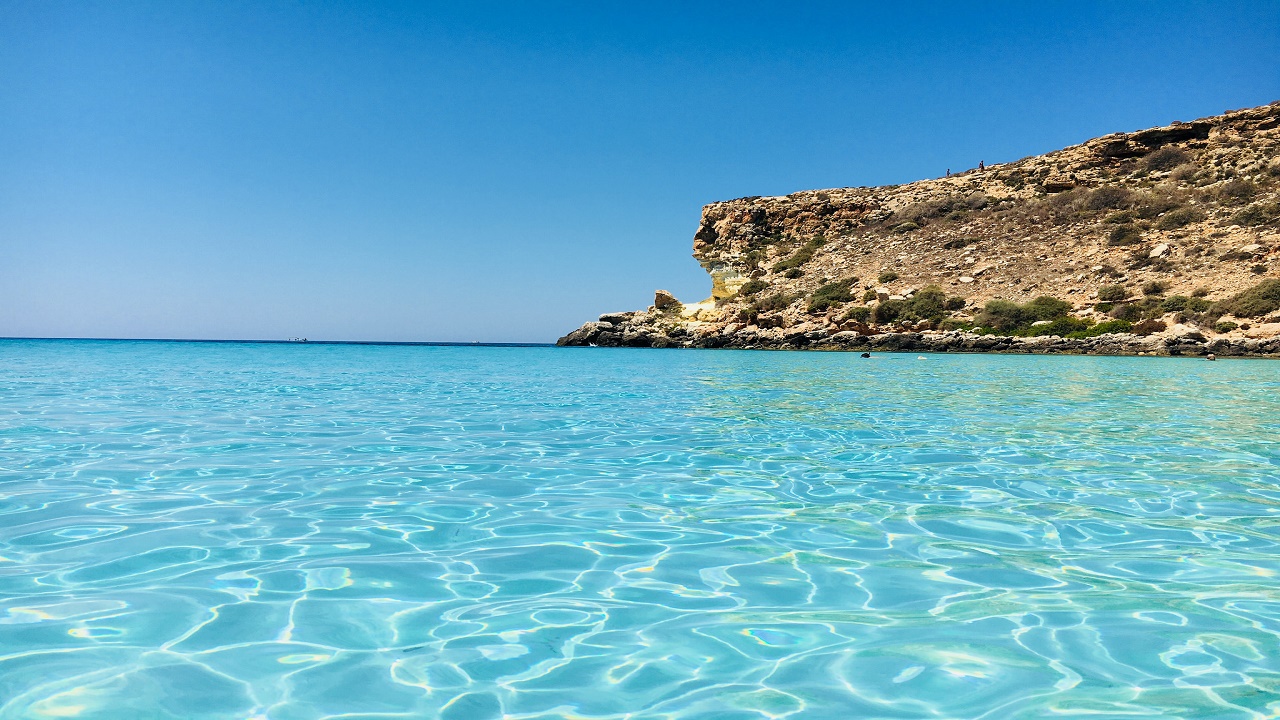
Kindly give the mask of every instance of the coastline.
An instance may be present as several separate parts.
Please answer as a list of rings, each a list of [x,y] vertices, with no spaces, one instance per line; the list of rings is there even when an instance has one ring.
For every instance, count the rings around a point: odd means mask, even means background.
[[[1114,356],[1144,356],[1237,357],[1280,358],[1280,338],[1210,338],[1195,331],[1177,335],[1143,336],[1127,333],[1115,333],[1080,339],[1051,336],[1022,337],[972,333],[963,331],[929,332],[896,332],[865,334],[849,331],[830,333],[823,330],[795,331],[771,331],[692,334],[656,334],[617,327],[608,321],[589,323],[561,338],[556,345],[564,347],[606,347],[822,351],[1041,354]]]
[[[1278,102],[1184,123],[1103,136],[1054,152],[907,184],[800,191],[784,196],[739,198],[705,205],[693,242],[693,255],[711,280],[711,297],[690,304],[660,289],[648,309],[605,314],[560,338],[559,345],[1129,355],[1280,356],[1280,109]]]

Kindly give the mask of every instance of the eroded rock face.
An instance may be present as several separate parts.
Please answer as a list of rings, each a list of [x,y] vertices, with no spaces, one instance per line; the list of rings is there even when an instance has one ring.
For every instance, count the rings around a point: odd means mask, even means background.
[[[667,310],[682,307],[680,302],[671,292],[664,290],[656,290],[655,295],[654,306],[659,310]]]
[[[872,338],[973,321],[976,311],[993,299],[1023,302],[1045,295],[1067,301],[1075,314],[1091,322],[1109,320],[1097,306],[1099,289],[1106,284],[1123,287],[1120,304],[1139,304],[1155,285],[1167,296],[1196,296],[1213,303],[1280,274],[1280,104],[1275,104],[1133,133],[1109,135],[1049,154],[903,185],[806,191],[779,197],[751,197],[706,205],[694,237],[693,255],[712,278],[712,298],[686,305],[660,290],[651,311],[607,318],[615,327],[592,335],[585,326],[562,339],[562,344],[609,343],[704,347],[844,347],[848,333]],[[1034,343],[993,341],[986,335],[964,340],[969,350],[1052,351],[1093,352],[1102,347],[1125,353],[1137,341]],[[886,310],[931,286],[963,305],[931,318],[892,318]],[[1198,331],[1240,345],[1246,337],[1216,333],[1211,323]],[[1165,326],[1205,321],[1170,312]],[[1276,323],[1278,318],[1255,318],[1255,328]],[[1133,352],[1170,352],[1168,345]],[[874,343],[924,342],[883,339]]]

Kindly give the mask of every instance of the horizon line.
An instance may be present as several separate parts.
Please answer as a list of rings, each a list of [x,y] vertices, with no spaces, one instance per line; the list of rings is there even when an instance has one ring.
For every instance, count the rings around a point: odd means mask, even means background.
[[[0,336],[0,341],[83,341],[108,342],[207,343],[242,344],[336,345],[378,345],[401,346],[454,346],[477,347],[556,347],[555,343],[464,341],[390,341],[368,340],[324,340],[296,339],[228,339],[206,338],[124,338],[102,337],[46,337]]]

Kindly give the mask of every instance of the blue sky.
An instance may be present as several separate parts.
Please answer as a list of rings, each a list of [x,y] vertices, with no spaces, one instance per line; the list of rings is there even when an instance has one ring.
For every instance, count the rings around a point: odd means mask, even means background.
[[[680,3],[9,2],[0,6],[0,336],[156,337],[277,339],[549,341],[602,312],[644,307],[659,286],[688,301],[706,297],[710,283],[689,253],[701,206],[712,201],[817,188],[897,183],[1047,151],[1095,137],[1280,100],[1280,2]]]

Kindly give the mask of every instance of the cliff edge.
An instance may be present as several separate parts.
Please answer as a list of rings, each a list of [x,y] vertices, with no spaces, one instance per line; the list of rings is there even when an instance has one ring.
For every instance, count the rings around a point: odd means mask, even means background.
[[[849,349],[994,350],[1035,352],[1280,354],[1280,107],[1278,103],[1131,133],[1112,134],[1047,154],[904,185],[806,191],[780,197],[750,197],[706,205],[694,240],[693,255],[712,277],[712,297],[685,304],[661,290],[648,310],[606,314],[559,339],[559,345]]]

